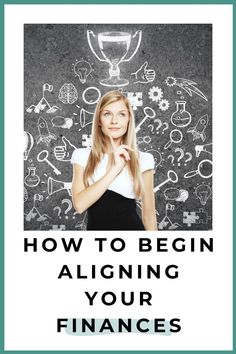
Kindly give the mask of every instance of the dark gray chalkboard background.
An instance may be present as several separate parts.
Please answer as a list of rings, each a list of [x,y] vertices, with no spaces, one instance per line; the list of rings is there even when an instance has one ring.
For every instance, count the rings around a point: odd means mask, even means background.
[[[117,87],[108,87],[100,85],[100,80],[108,77],[109,66],[107,62],[100,62],[91,51],[87,39],[87,30],[93,31],[95,35],[101,32],[123,31],[134,35],[136,31],[142,31],[142,40],[135,56],[128,62],[120,62],[121,77],[129,80],[129,84],[123,87],[123,93],[131,92],[135,101],[136,93],[142,93],[142,105],[135,108],[136,126],[144,117],[144,107],[151,107],[155,113],[155,119],[147,118],[137,133],[140,151],[152,150],[156,160],[155,187],[166,180],[168,171],[173,170],[178,176],[178,183],[168,182],[156,192],[156,207],[160,230],[210,230],[212,226],[212,178],[205,178],[198,174],[190,178],[183,178],[187,172],[197,170],[199,165],[203,176],[210,175],[210,162],[201,164],[201,160],[212,160],[211,145],[201,147],[202,151],[196,156],[195,146],[212,144],[212,26],[208,24],[121,24],[26,24],[24,44],[25,81],[24,94],[24,124],[26,147],[24,158],[25,171],[24,190],[24,222],[25,230],[76,230],[84,229],[85,215],[77,215],[72,206],[67,183],[72,181],[72,166],[69,161],[73,148],[87,145],[91,127],[91,116],[88,112],[93,112],[96,104],[87,104],[83,99],[83,92],[90,87],[96,87],[102,94]],[[176,110],[176,101],[186,101],[186,111],[190,113],[190,123],[184,127],[173,126],[171,116]],[[92,71],[83,84],[74,71],[76,62],[87,61],[87,68],[91,65]],[[165,144],[169,141],[170,133],[174,128],[180,130],[183,137],[180,143],[172,143],[169,148],[164,149]],[[64,146],[64,136],[72,146],[66,145],[64,161],[55,156],[55,147]],[[48,151],[48,160],[62,173],[58,175],[46,161],[39,162],[37,158],[42,150]],[[148,65],[143,70],[145,83],[135,82],[135,76],[131,74],[136,72],[146,61]],[[92,89],[87,91],[85,97],[88,102],[97,99],[97,90]],[[203,135],[201,131],[201,116],[209,119]],[[148,70],[155,70],[155,79],[148,81]],[[46,122],[47,126],[43,131],[39,129],[39,125]],[[159,107],[161,99],[167,100],[160,106],[168,109],[164,110]],[[43,96],[43,87],[47,105],[44,100],[38,105]],[[192,85],[187,79],[197,83]],[[191,133],[187,130],[196,127]]]

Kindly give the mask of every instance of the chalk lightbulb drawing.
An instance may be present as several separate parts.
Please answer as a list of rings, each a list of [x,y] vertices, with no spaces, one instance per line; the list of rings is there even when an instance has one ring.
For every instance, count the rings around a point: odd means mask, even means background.
[[[210,197],[212,193],[212,191],[211,187],[205,184],[200,184],[202,185],[197,186],[195,190],[195,193],[197,197],[202,205],[206,205],[207,201]]]
[[[77,59],[74,65],[73,63],[73,69],[76,77],[77,75],[79,79],[82,84],[86,83],[86,81],[88,77],[91,73],[93,70],[91,65],[88,61],[82,60],[78,61]]]

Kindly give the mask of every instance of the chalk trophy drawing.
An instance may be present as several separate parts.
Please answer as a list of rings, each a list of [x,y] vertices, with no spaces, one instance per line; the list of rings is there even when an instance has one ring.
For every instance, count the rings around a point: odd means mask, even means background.
[[[36,219],[38,221],[44,221],[50,218],[47,214],[41,214],[37,208],[36,205],[36,201],[42,201],[44,196],[37,194],[34,195],[33,206],[31,210],[30,210],[26,216],[26,221],[32,221],[30,220]]]
[[[203,142],[204,142],[206,138],[205,131],[206,128],[209,122],[209,119],[207,114],[201,117],[200,117],[195,127],[189,128],[187,131],[187,133],[192,133],[193,137],[193,142],[195,139],[199,139],[201,138]]]
[[[176,206],[169,203],[167,203],[166,206],[166,212],[164,217],[161,221],[158,226],[158,229],[163,230],[161,229],[168,228],[169,230],[173,230],[176,229],[181,226],[181,225],[177,223],[173,223],[168,215],[169,210],[170,211],[174,211]]]
[[[62,128],[69,129],[73,126],[73,118],[58,116],[57,116],[53,118],[52,117],[51,122],[53,127],[58,127]]]
[[[28,132],[26,131],[24,131],[24,152],[23,159],[26,160],[27,160],[30,152],[33,146],[34,142],[33,136]]]
[[[64,145],[54,147],[54,155],[57,160],[62,161],[70,161],[71,157],[73,152],[76,148],[67,138],[63,136],[62,139],[62,141]]]
[[[87,79],[93,70],[91,65],[89,62],[82,59],[83,60],[76,60],[75,64],[73,64],[73,69],[76,77],[77,76],[79,79],[79,80],[82,84],[86,83]]]
[[[171,116],[171,122],[174,126],[179,127],[185,127],[189,125],[191,121],[191,114],[185,109],[186,101],[176,101],[176,110]]]
[[[48,154],[49,154],[47,150],[42,150],[37,156],[37,160],[40,162],[45,162],[43,161],[47,162],[47,163],[53,170],[56,175],[60,175],[61,173],[48,159]]]
[[[168,76],[166,80],[165,81],[167,85],[171,87],[176,85],[177,86],[179,87],[189,94],[191,97],[193,92],[205,100],[208,101],[207,97],[196,87],[197,83],[191,80],[190,80],[183,78],[175,78],[172,76]]]
[[[207,201],[210,197],[212,193],[212,189],[208,184],[207,186],[204,182],[196,187],[195,186],[195,191],[194,193],[199,200],[202,205],[206,205]]]
[[[54,113],[61,109],[57,106],[51,106],[45,97],[45,91],[52,92],[53,90],[53,85],[48,85],[50,84],[46,83],[43,86],[43,96],[37,105],[32,105],[25,110],[29,113],[31,113],[33,110],[35,114],[36,113],[40,113],[40,112],[45,110],[46,108],[46,113]]]
[[[188,199],[189,195],[188,191],[183,189],[173,188],[168,188],[164,190],[164,195],[166,200],[172,200],[180,202],[184,202]]]
[[[146,120],[146,119],[151,118],[151,119],[155,118],[156,114],[154,110],[150,107],[145,107],[143,110],[145,115],[141,122],[137,125],[136,130],[135,128],[136,133],[138,133],[142,125]]]
[[[155,70],[153,69],[147,69],[148,65],[148,63],[146,60],[137,71],[133,73],[131,73],[131,77],[133,74],[135,82],[133,83],[141,83],[146,84],[154,81],[156,74]]]
[[[129,62],[134,56],[138,50],[141,42],[142,35],[142,31],[137,31],[133,36],[129,33],[125,32],[117,32],[115,31],[98,33],[97,36],[91,30],[87,30],[87,38],[89,46],[92,52],[98,60],[102,62],[106,62],[110,65],[109,72],[109,78],[104,79],[100,81],[100,85],[111,87],[119,87],[124,86],[129,84],[129,81],[123,78],[120,78],[120,73],[119,64],[123,62]]]
[[[71,83],[65,83],[60,89],[59,93],[58,98],[62,103],[67,104],[73,104],[78,98],[78,93],[76,87]]]
[[[29,167],[28,168],[28,173],[24,180],[25,184],[29,187],[35,187],[39,184],[40,180],[40,178],[36,173],[36,167],[31,167],[33,166]]]
[[[196,157],[199,157],[200,153],[203,152],[207,153],[211,155],[213,154],[212,151],[212,143],[207,143],[209,144],[201,145],[196,145],[195,147]]]
[[[170,140],[165,144],[164,149],[168,149],[171,145],[173,143],[178,143],[182,141],[183,135],[181,131],[177,129],[175,129],[170,132]]]
[[[60,191],[66,189],[70,197],[71,195],[71,182],[65,182],[53,179],[54,178],[49,177],[48,180],[47,184],[48,190],[48,194],[49,196]]]
[[[207,221],[211,219],[211,216],[208,216],[208,213],[204,211],[204,210],[200,208],[198,211],[190,212],[183,212],[183,222],[185,225],[186,223],[188,227],[191,227],[191,225],[196,223],[199,224],[206,224],[209,222]]]
[[[36,139],[36,143],[38,144],[41,142],[45,143],[48,146],[51,140],[57,140],[57,139],[56,135],[50,132],[48,128],[48,124],[47,124],[46,120],[41,117],[39,117],[38,122],[38,127],[39,135]]]
[[[175,171],[171,170],[170,169],[167,173],[167,179],[162,182],[157,186],[154,189],[154,193],[158,191],[162,186],[169,182],[176,183],[178,182],[178,176]]]
[[[206,179],[211,177],[213,173],[212,170],[212,161],[207,159],[206,159],[199,162],[197,170],[190,171],[185,174],[184,177],[185,178],[190,178],[195,176],[198,175],[203,178]]]

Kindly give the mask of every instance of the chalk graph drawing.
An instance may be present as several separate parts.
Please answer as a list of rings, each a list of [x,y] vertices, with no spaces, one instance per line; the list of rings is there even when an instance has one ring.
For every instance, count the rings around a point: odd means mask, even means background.
[[[129,84],[128,80],[124,78],[120,78],[120,73],[119,64],[123,62],[129,62],[134,56],[138,50],[141,42],[142,35],[142,31],[137,31],[133,36],[127,32],[112,31],[108,32],[101,32],[95,35],[93,31],[89,30],[87,32],[87,38],[89,46],[92,52],[95,56],[100,62],[106,62],[110,65],[109,72],[109,78],[104,79],[100,81],[100,84],[105,86],[112,87],[120,87],[125,86]]]
[[[75,148],[92,148],[91,130],[96,106],[102,96],[108,91],[117,90],[129,99],[134,112],[136,139],[139,151],[152,154],[154,161],[154,186],[156,213],[159,230],[212,230],[212,185],[213,165],[211,74],[212,25],[180,25],[166,24],[164,32],[162,24],[139,24],[64,24],[54,24],[49,31],[45,31],[45,24],[28,24],[24,26],[25,35],[25,115],[23,141],[24,174],[23,178],[24,206],[24,226],[26,230],[53,230],[57,231],[70,230],[86,230],[87,213],[79,214],[73,209],[71,194],[73,167],[70,161]],[[186,56],[183,56],[173,43],[180,40],[185,43]],[[137,210],[141,217],[141,202],[137,200]],[[199,41],[206,43],[204,50],[199,49]],[[61,36],[62,32],[71,34],[69,43],[67,36]],[[35,39],[44,38],[43,44]],[[42,63],[46,70],[41,70]]]
[[[87,61],[83,59],[81,60],[76,60],[75,64],[73,64],[73,68],[75,75],[76,76],[78,77],[80,82],[83,84],[85,84],[86,83],[89,76],[91,76],[91,72],[93,71],[91,64]]]
[[[38,105],[32,105],[25,110],[29,113],[33,112],[36,113],[40,113],[45,110],[47,114],[48,113],[54,113],[61,109],[57,106],[56,105],[52,106],[49,103],[45,97],[45,91],[52,92],[53,90],[53,85],[51,85],[47,83],[46,82],[43,86],[43,96],[37,104]]]

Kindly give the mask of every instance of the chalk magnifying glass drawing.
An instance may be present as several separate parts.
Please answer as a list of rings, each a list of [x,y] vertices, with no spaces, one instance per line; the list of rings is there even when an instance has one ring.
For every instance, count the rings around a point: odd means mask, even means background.
[[[212,161],[207,159],[200,161],[198,165],[197,170],[190,171],[185,174],[184,177],[185,178],[190,178],[195,176],[196,175],[200,175],[200,177],[205,178],[209,178],[211,177],[213,173],[212,168]]]
[[[51,166],[56,175],[60,175],[61,173],[48,159],[48,152],[47,150],[43,150],[38,154],[37,159],[40,162],[44,162],[44,161],[48,163],[49,166]]]
[[[178,143],[182,141],[183,136],[182,132],[178,129],[173,129],[170,133],[170,139],[166,144],[164,147],[164,149],[166,149],[170,147],[172,143]]]

